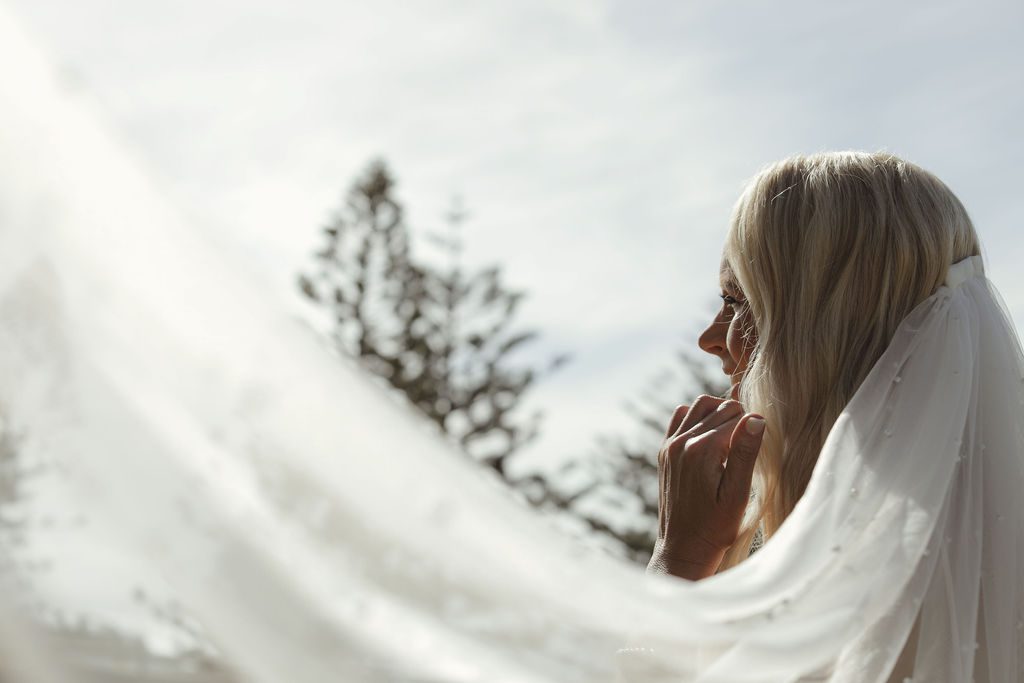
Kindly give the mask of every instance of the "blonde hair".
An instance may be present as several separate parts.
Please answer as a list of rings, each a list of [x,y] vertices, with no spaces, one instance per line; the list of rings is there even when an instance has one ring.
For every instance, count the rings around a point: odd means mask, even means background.
[[[886,347],[903,318],[941,284],[951,263],[980,252],[977,234],[963,205],[938,177],[890,153],[835,152],[791,157],[765,168],[749,183],[734,209],[725,247],[725,259],[749,307],[754,339],[750,360],[739,386],[739,397],[746,409],[766,416],[767,429],[755,474],[756,505],[752,505],[739,537],[722,562],[719,571],[745,560],[758,533],[766,539],[778,529],[804,492],[827,433]]]

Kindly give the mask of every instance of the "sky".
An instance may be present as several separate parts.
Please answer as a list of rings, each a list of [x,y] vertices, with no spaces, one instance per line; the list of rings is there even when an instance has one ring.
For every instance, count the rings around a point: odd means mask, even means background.
[[[94,102],[98,115],[187,220],[225,248],[272,300],[305,315],[294,280],[319,244],[319,230],[371,158],[389,162],[421,253],[430,249],[420,236],[442,227],[445,210],[458,195],[470,213],[464,228],[468,266],[502,265],[507,285],[529,292],[518,322],[542,335],[521,360],[537,363],[565,351],[573,360],[534,388],[526,405],[546,412],[541,438],[523,452],[520,467],[545,467],[588,451],[596,436],[632,428],[622,402],[637,396],[680,347],[696,350],[696,337],[716,309],[717,266],[730,210],[746,180],[766,164],[791,154],[833,149],[889,150],[916,162],[943,178],[966,204],[982,238],[990,274],[1019,324],[1024,320],[1024,243],[1021,239],[1024,96],[1024,5],[1019,2],[792,2],[520,1],[346,2],[326,1],[7,0],[9,5],[58,63],[67,86]]]

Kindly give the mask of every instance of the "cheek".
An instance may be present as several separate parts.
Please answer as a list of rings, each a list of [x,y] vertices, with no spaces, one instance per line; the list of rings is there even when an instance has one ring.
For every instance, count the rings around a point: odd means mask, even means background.
[[[749,333],[749,325],[745,311],[743,315],[735,317],[731,322],[727,331],[726,346],[730,355],[737,365],[738,371],[744,368],[752,350],[754,340]]]
[[[734,361],[738,362],[741,358],[743,354],[743,343],[741,327],[735,319],[730,325],[727,332],[726,345],[729,354]]]

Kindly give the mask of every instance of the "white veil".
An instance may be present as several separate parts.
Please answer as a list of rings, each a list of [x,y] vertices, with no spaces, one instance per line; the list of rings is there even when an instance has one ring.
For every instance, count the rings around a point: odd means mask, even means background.
[[[914,681],[1024,681],[1024,545],[1022,535],[1024,360],[1015,330],[977,255],[952,266],[946,284],[911,313],[831,431],[805,494],[776,536],[739,567],[697,583],[656,576],[573,542],[476,468],[359,371],[330,356],[297,324],[265,302],[199,234],[176,216],[94,122],[86,107],[60,91],[44,61],[8,16],[0,11],[0,57],[7,66],[0,77],[0,409],[26,452],[60,463],[69,494],[110,542],[96,553],[125,552],[147,567],[200,622],[240,679],[248,681],[560,681],[642,680],[883,682],[910,662]],[[43,680],[40,665],[60,666],[62,652],[30,627],[11,625],[12,608],[0,622],[5,669],[32,672],[13,680]]]

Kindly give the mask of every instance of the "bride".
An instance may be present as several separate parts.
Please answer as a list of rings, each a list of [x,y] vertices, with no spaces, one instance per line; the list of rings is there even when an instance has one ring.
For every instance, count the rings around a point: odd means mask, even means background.
[[[858,448],[885,452],[863,493],[850,485],[847,497],[872,496],[887,488],[909,504],[916,496],[898,483],[899,458],[923,479],[944,465],[943,452],[887,447],[941,430],[952,394],[961,394],[968,427],[952,437],[958,446],[949,494],[932,520],[944,532],[918,555],[908,547],[890,560],[875,546],[864,580],[886,580],[871,565],[891,561],[920,566],[900,599],[910,601],[900,628],[885,631],[892,643],[876,638],[846,679],[907,681],[1024,681],[1021,640],[1022,556],[1020,508],[1004,485],[1021,483],[1020,404],[995,386],[1003,374],[1020,384],[1020,346],[1001,305],[986,307],[996,293],[984,280],[979,238],[962,203],[936,176],[890,153],[838,152],[793,157],[769,166],[752,180],[735,206],[720,265],[721,308],[698,340],[701,348],[719,359],[732,384],[728,399],[704,395],[673,413],[659,457],[659,536],[647,571],[697,581],[725,577],[763,542],[765,552],[799,506],[811,480],[835,478],[842,463],[823,463],[818,454],[852,423]],[[905,527],[873,530],[905,543]],[[966,307],[949,315],[950,299],[964,295]],[[942,348],[956,346],[951,365],[942,362]],[[872,441],[868,422],[881,426],[881,440]],[[929,356],[912,372],[914,356]],[[846,552],[837,535],[833,553]],[[788,553],[800,553],[800,545],[788,543]],[[863,519],[848,524],[865,532]],[[872,457],[844,452],[835,457]]]

